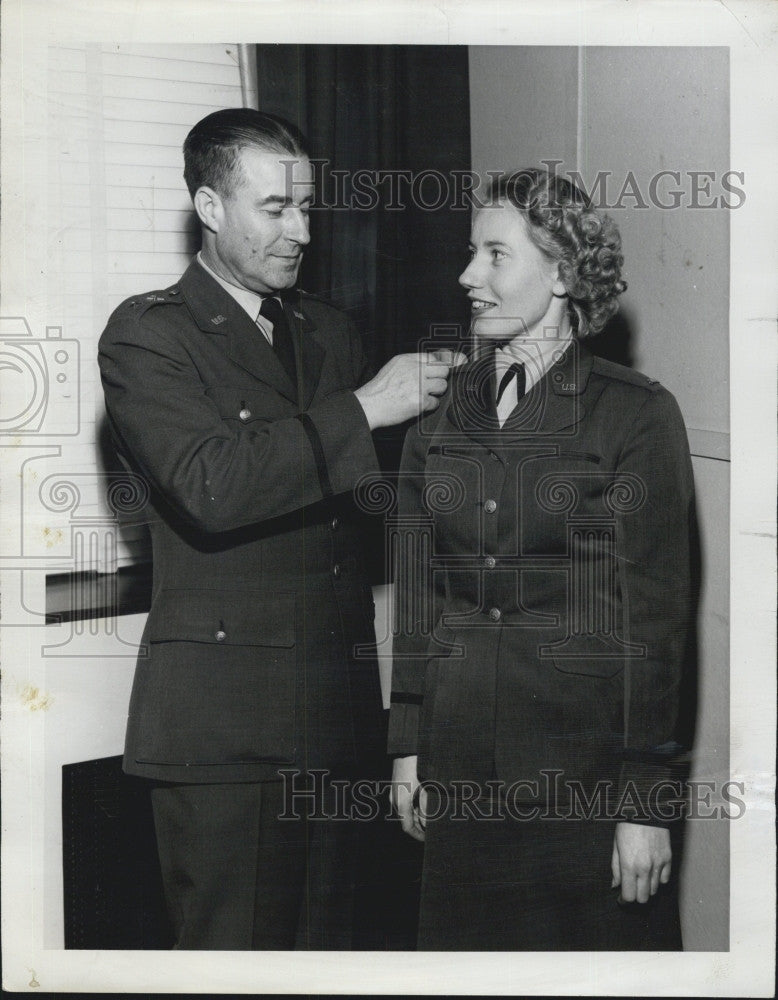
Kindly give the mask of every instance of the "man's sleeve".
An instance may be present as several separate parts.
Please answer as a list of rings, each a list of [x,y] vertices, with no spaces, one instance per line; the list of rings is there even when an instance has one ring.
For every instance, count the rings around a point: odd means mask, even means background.
[[[422,502],[426,453],[425,441],[416,424],[407,434],[403,450],[398,485],[398,525],[403,534],[398,546],[394,577],[395,626],[393,641],[393,656],[388,748],[389,753],[398,756],[416,754],[418,747],[419,722],[424,693],[426,666],[432,628],[436,620],[435,593],[430,576],[430,548],[421,542],[422,537],[431,538],[429,516]]]
[[[300,415],[241,426],[224,420],[209,395],[186,346],[186,337],[154,309],[139,315],[125,305],[113,315],[100,341],[99,360],[108,416],[119,445],[155,489],[188,523],[205,532],[222,532],[287,514],[333,495],[351,490],[362,475],[379,470],[369,426],[353,390],[358,385],[356,369],[351,369],[355,379]]]
[[[679,703],[682,677],[688,654],[694,611],[692,561],[696,546],[696,525],[692,468],[685,429],[676,401],[670,393],[661,388],[651,393],[635,417],[620,458],[611,501],[616,511],[616,562],[624,614],[624,640],[644,647],[644,656],[626,657],[624,676],[624,739],[619,792],[628,801],[633,790],[654,819],[671,819],[670,799],[678,799],[679,760],[685,750],[677,743]]]

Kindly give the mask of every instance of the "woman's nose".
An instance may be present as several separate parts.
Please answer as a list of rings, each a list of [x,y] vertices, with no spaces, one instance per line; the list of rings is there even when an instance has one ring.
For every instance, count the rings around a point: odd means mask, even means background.
[[[471,290],[479,286],[479,282],[475,262],[473,259],[458,278],[458,282],[462,287]]]

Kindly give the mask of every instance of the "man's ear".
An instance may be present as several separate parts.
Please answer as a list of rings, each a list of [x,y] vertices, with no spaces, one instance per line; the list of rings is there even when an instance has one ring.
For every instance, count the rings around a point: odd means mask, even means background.
[[[212,188],[204,186],[196,190],[193,200],[195,210],[202,225],[212,232],[218,232],[223,219],[223,204],[220,195]]]

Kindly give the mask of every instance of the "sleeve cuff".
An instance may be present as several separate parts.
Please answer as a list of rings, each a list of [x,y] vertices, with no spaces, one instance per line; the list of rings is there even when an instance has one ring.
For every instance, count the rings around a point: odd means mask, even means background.
[[[618,786],[619,813],[615,818],[619,821],[662,827],[667,826],[683,818],[687,809],[686,794],[685,769],[671,766],[651,765],[636,766],[632,761],[622,765]]]
[[[418,751],[418,739],[421,699],[421,695],[405,695],[401,693],[392,693],[389,720],[389,730],[387,750],[390,755],[397,756],[415,755]],[[397,701],[398,698],[411,698],[419,700],[412,703],[408,701]]]
[[[300,416],[314,454],[323,495],[328,496],[351,491],[363,475],[380,471],[371,432],[363,410],[353,392],[349,390],[336,393]]]

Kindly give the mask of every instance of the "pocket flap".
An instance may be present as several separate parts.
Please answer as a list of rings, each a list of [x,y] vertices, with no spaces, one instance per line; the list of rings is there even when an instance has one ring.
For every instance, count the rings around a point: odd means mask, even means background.
[[[622,671],[624,666],[624,660],[622,656],[562,656],[556,654],[552,656],[555,668],[560,672],[584,676],[610,678]]]
[[[209,642],[218,645],[247,645],[291,647],[295,644],[295,593],[256,591],[227,591],[196,589],[168,589],[160,592],[153,604],[148,622],[148,637],[150,642],[181,641]]]

